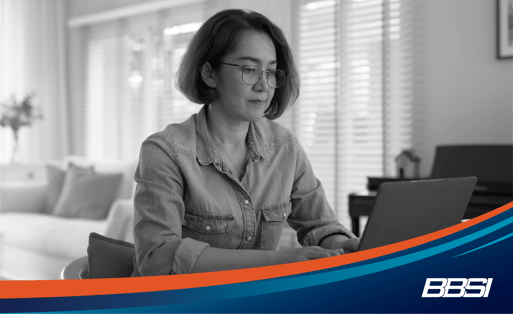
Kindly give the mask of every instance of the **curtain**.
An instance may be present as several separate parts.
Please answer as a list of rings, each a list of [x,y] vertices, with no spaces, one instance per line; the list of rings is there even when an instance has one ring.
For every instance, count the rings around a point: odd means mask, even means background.
[[[22,154],[22,162],[29,162],[63,158],[68,152],[68,115],[66,97],[66,92],[65,15],[65,8],[63,0],[1,0],[0,5],[0,102],[4,101],[14,93],[18,99],[29,93],[36,93],[33,101],[35,106],[41,108],[43,113],[43,120],[37,121],[30,127],[22,128],[20,132],[20,146]],[[0,128],[0,163],[9,162],[13,140],[11,130],[7,128]]]

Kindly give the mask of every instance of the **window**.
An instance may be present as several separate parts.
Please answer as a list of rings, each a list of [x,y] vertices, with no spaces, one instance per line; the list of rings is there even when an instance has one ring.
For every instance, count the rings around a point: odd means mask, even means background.
[[[72,153],[86,156],[93,159],[137,159],[141,142],[149,135],[163,129],[170,123],[181,122],[200,109],[200,105],[193,104],[177,91],[174,85],[177,68],[181,58],[190,40],[203,21],[203,7],[202,3],[147,14],[79,27],[72,30],[72,85],[74,98],[72,112],[73,140]]]
[[[294,130],[308,154],[316,175],[324,185],[328,200],[344,224],[349,225],[347,210],[348,193],[364,190],[368,176],[395,175],[394,158],[403,149],[411,146],[411,117],[409,61],[407,0],[349,0],[345,1],[323,0],[318,1],[302,0],[297,3],[297,39],[299,69],[302,82],[301,95],[297,105],[293,107],[295,120]]]

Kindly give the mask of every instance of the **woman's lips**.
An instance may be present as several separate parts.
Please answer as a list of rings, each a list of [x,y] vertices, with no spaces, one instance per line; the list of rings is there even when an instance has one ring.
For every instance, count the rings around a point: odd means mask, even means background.
[[[257,104],[263,104],[267,101],[265,100],[259,99],[255,99],[253,100],[249,100],[249,101],[254,103]]]

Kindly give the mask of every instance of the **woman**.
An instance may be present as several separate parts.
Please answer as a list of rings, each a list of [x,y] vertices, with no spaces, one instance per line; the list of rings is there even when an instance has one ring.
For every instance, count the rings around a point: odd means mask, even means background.
[[[289,104],[297,99],[299,92],[299,81],[288,44],[280,29],[259,13],[236,10],[227,10],[218,13],[205,22],[192,40],[178,71],[177,87],[192,101],[204,105],[200,111],[181,124],[171,124],[163,131],[151,136],[142,143],[140,159],[135,175],[136,182],[134,235],[136,248],[133,276],[149,276],[227,270],[281,264],[333,256],[356,250],[359,241],[353,234],[338,223],[327,201],[321,184],[315,177],[304,150],[291,132],[270,120],[280,117]],[[294,228],[303,247],[284,251],[275,251],[285,222]]]

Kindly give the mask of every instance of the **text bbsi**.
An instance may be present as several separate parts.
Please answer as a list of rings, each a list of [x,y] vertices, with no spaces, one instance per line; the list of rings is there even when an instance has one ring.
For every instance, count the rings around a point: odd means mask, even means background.
[[[475,298],[484,297],[488,297],[492,283],[493,278],[427,278],[425,284],[424,289],[422,294],[422,298],[431,298],[450,297],[454,298],[467,297]]]

